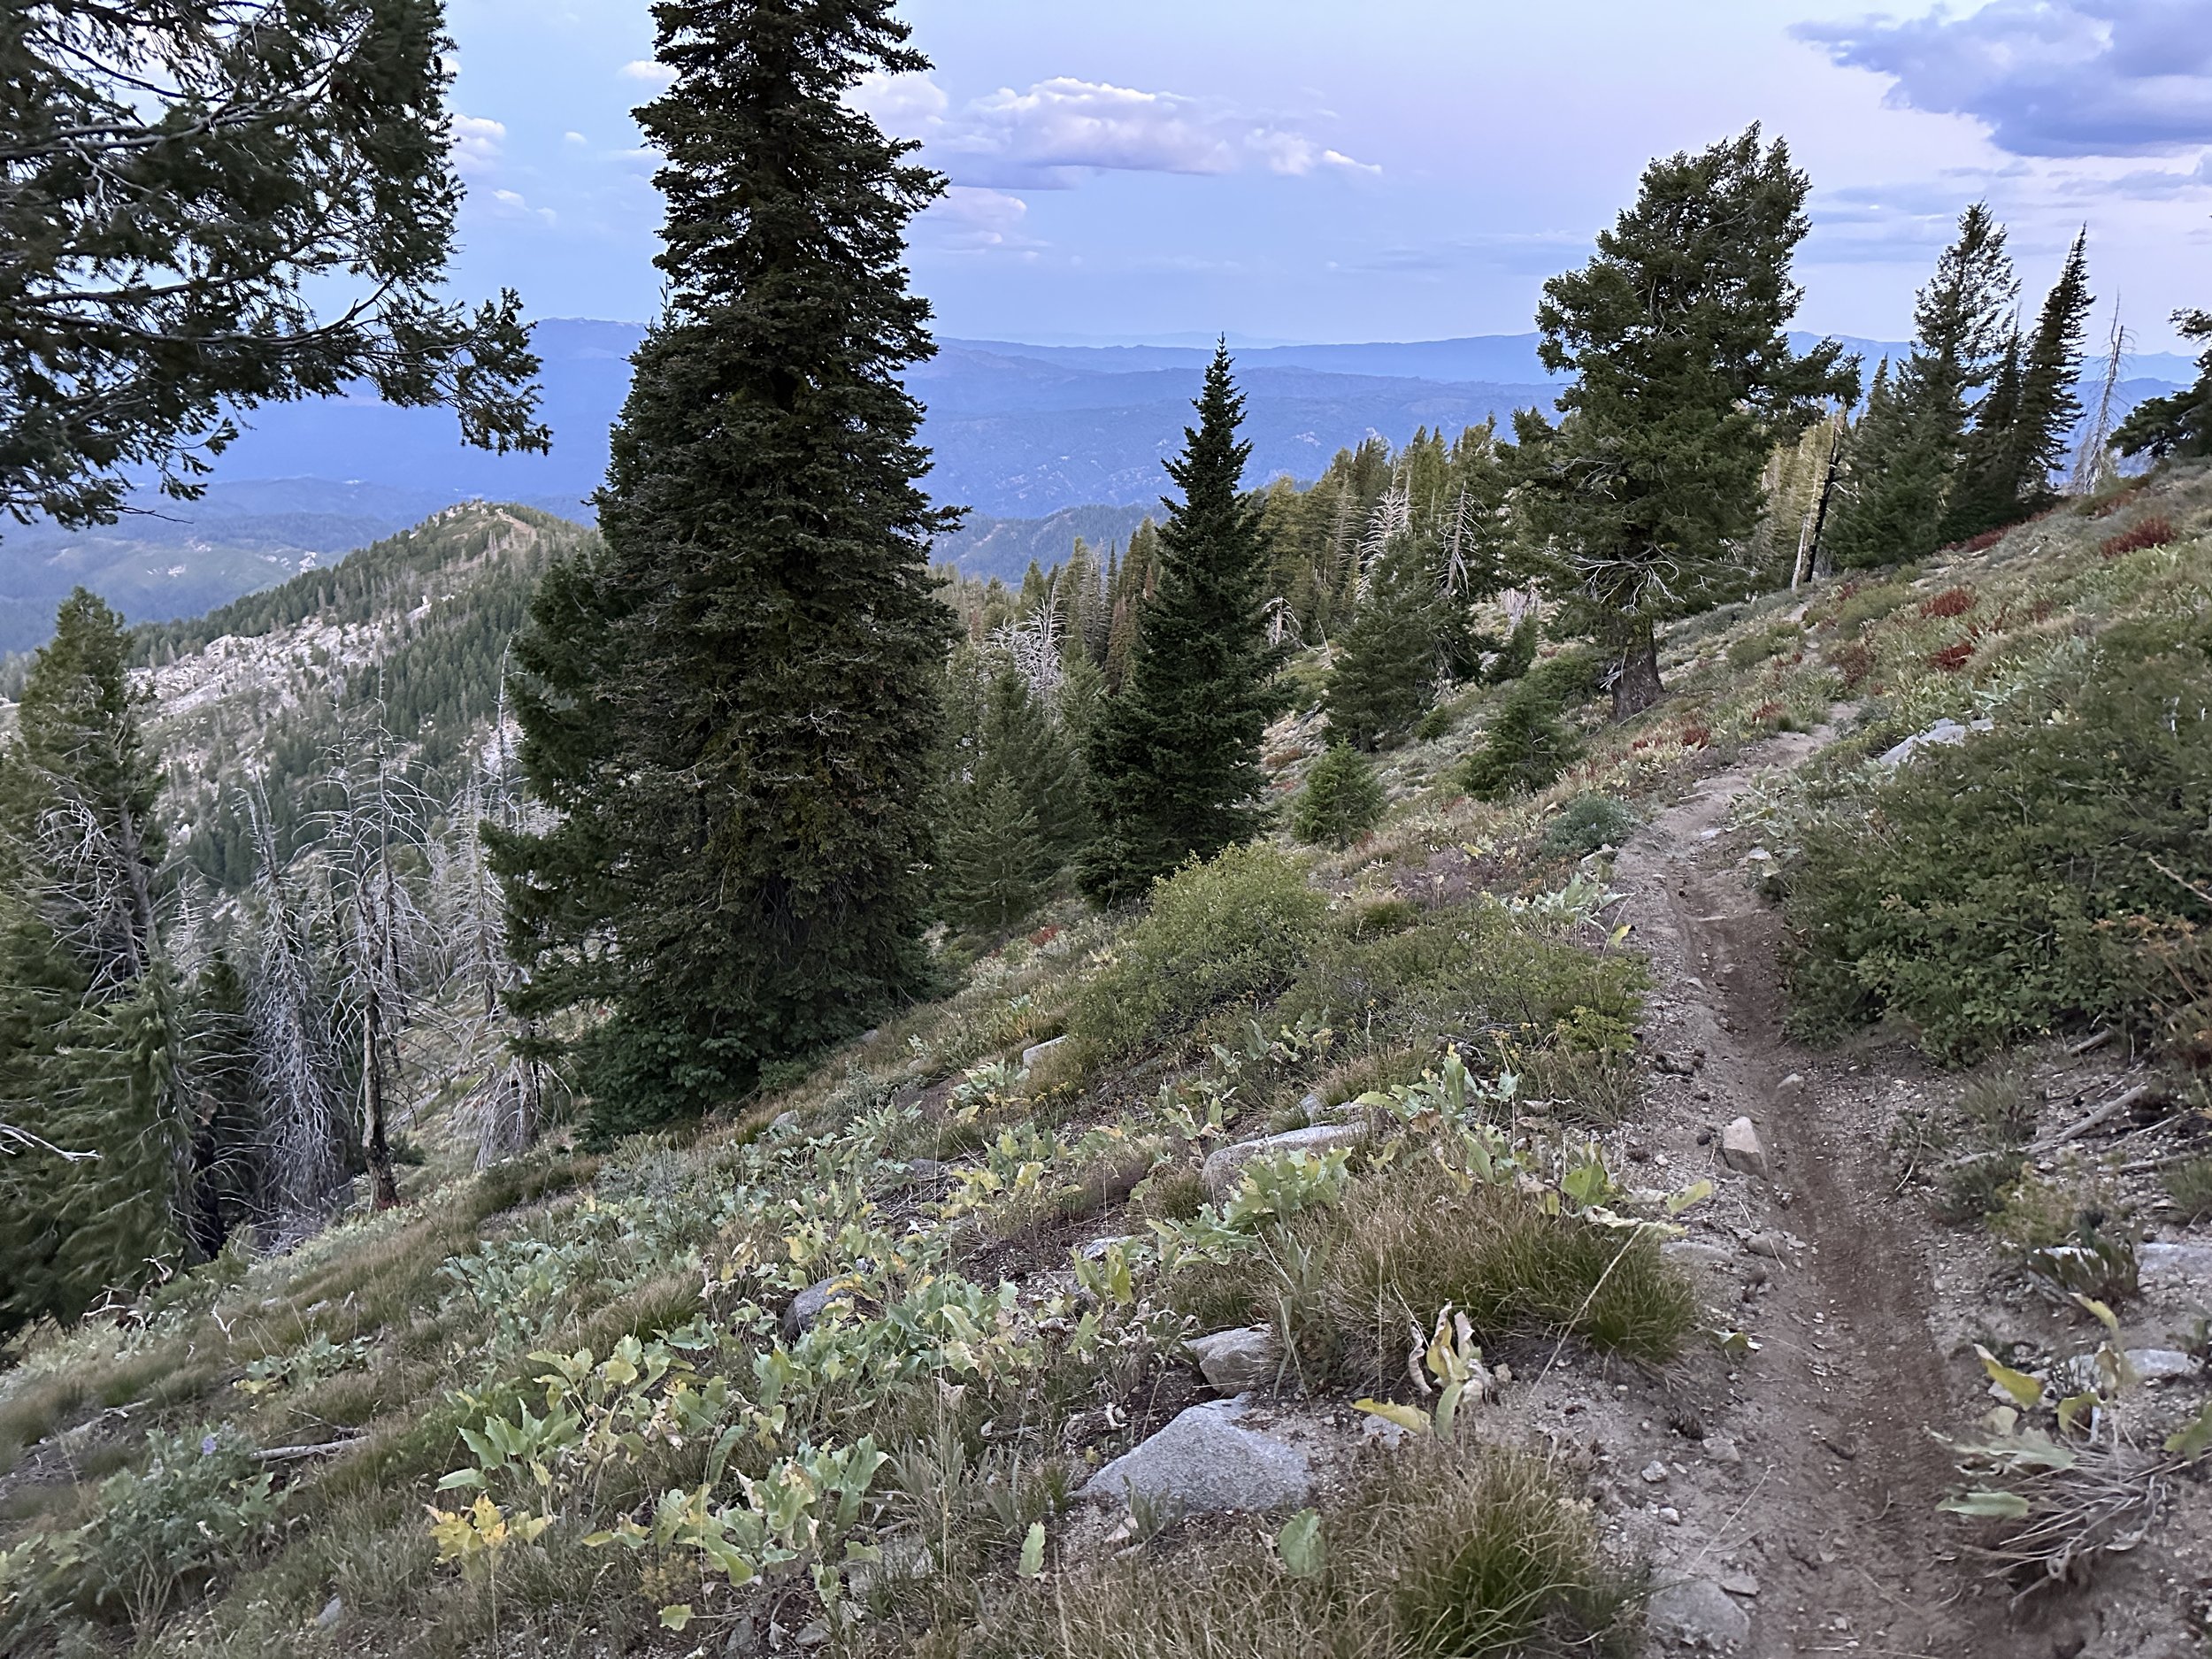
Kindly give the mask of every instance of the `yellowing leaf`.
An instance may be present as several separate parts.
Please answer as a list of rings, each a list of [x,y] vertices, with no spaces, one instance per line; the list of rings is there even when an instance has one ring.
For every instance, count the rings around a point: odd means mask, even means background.
[[[1367,1398],[1363,1398],[1354,1402],[1356,1409],[1394,1424],[1413,1432],[1425,1436],[1432,1432],[1432,1425],[1427,1414],[1411,1406]]]
[[[658,1610],[661,1627],[680,1632],[685,1629],[693,1617],[693,1610],[689,1604],[672,1604],[664,1606]]]
[[[1018,1573],[1024,1578],[1036,1578],[1041,1574],[1046,1540],[1046,1531],[1042,1521],[1031,1523],[1025,1538],[1018,1566]]]
[[[1938,1506],[1942,1511],[1978,1519],[2016,1520],[2025,1518],[2031,1511],[2026,1499],[2016,1494],[2001,1489],[1981,1489],[1947,1498]]]
[[[1976,1351],[1993,1382],[2022,1409],[2032,1409],[2042,1400],[2044,1385],[2036,1379],[2004,1364],[1986,1348],[1977,1344]]]
[[[2167,1454],[2193,1461],[2212,1450],[2212,1403],[2208,1403],[2191,1424],[2162,1443]]]

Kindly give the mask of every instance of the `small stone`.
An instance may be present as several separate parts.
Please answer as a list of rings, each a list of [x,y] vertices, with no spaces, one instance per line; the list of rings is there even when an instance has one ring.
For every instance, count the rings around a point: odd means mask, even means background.
[[[1363,1424],[1361,1431],[1363,1439],[1387,1449],[1394,1449],[1409,1437],[1409,1431],[1402,1425],[1383,1417],[1368,1416]]]
[[[1272,1326],[1254,1325],[1191,1339],[1184,1344],[1196,1360],[1208,1383],[1225,1393],[1237,1394],[1273,1381],[1280,1370],[1281,1347]]]
[[[1071,1040],[1064,1035],[1025,1048],[1021,1056],[1021,1064],[1025,1069],[1033,1069],[1043,1059],[1057,1051]]]
[[[1734,1466],[1741,1463],[1741,1455],[1736,1443],[1731,1437],[1709,1433],[1701,1442],[1705,1456],[1712,1462],[1725,1466]]]
[[[1657,1517],[1663,1524],[1679,1526],[1682,1523],[1682,1517],[1678,1509],[1671,1506],[1662,1506],[1656,1510]]]
[[[848,1273],[823,1280],[801,1291],[783,1314],[782,1327],[787,1338],[797,1337],[811,1327],[833,1305],[850,1303],[859,1282],[855,1276]]]
[[[1640,1472],[1641,1478],[1646,1483],[1655,1485],[1665,1482],[1669,1477],[1669,1472],[1665,1464],[1660,1461],[1655,1460],[1646,1465]]]
[[[1647,1617],[1651,1632],[1663,1640],[1713,1652],[1728,1652],[1749,1639],[1751,1623],[1744,1609],[1711,1578],[1694,1578],[1664,1586],[1650,1598]]]
[[[1724,1127],[1720,1136],[1723,1161],[1732,1169],[1761,1179],[1769,1174],[1766,1155],[1754,1124],[1748,1117],[1739,1117]]]
[[[1237,1189],[1244,1164],[1256,1158],[1302,1152],[1317,1156],[1331,1149],[1359,1144],[1367,1137],[1364,1127],[1358,1125],[1319,1125],[1218,1148],[1206,1158],[1201,1175],[1210,1195],[1219,1201]]]
[[[2125,1357],[2140,1379],[2150,1382],[2186,1378],[2194,1375],[2197,1370],[2196,1363],[2186,1354],[2177,1350],[2163,1349],[2136,1349],[2127,1351]]]
[[[798,1122],[798,1117],[795,1110],[786,1110],[777,1114],[772,1118],[768,1126],[771,1132],[779,1133],[795,1127]]]
[[[337,1624],[345,1611],[341,1595],[334,1594],[317,1614],[314,1623],[320,1628],[328,1629]]]
[[[1088,1240],[1079,1248],[1079,1253],[1084,1260],[1094,1262],[1102,1261],[1110,1250],[1116,1245],[1126,1245],[1139,1241],[1137,1235],[1113,1235]]]
[[[1777,1099],[1787,1101],[1801,1095],[1807,1087],[1802,1075],[1793,1072],[1783,1078],[1776,1087]]]
[[[1744,1240],[1744,1249],[1749,1254],[1778,1261],[1787,1260],[1788,1248],[1786,1240],[1779,1235],[1770,1233],[1754,1233]]]
[[[1746,1598],[1756,1598],[1761,1592],[1757,1578],[1747,1572],[1737,1571],[1724,1574],[1718,1580],[1721,1588],[1732,1595]]]

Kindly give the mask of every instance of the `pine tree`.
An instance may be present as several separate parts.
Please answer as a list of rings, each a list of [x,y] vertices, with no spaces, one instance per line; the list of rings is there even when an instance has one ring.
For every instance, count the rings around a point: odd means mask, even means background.
[[[1299,839],[1310,842],[1326,842],[1340,849],[1380,819],[1386,802],[1383,789],[1370,764],[1347,743],[1334,742],[1313,765],[1292,811],[1292,830]]]
[[[1803,208],[1809,185],[1780,142],[1763,147],[1755,125],[1733,141],[1651,163],[1636,204],[1599,237],[1597,253],[1585,268],[1550,280],[1539,311],[1544,365],[1578,376],[1556,400],[1563,419],[1555,426],[1532,410],[1516,416],[1523,490],[1543,552],[1533,571],[1563,603],[1571,626],[1589,629],[1615,662],[1615,716],[1633,715],[1660,696],[1656,626],[1744,592],[1747,574],[1731,550],[1753,531],[1763,508],[1760,475],[1774,445],[1793,441],[1826,398],[1856,400],[1858,376],[1832,340],[1798,357],[1785,333],[1802,295],[1790,275],[1794,251],[1809,227]]]
[[[162,774],[139,729],[145,696],[127,682],[128,644],[117,614],[81,588],[60,607],[54,640],[36,655],[19,704],[17,735],[0,750],[0,1095],[16,1139],[0,1137],[0,1259],[10,1270],[0,1287],[0,1332],[42,1316],[72,1320],[109,1287],[130,1288],[183,1249],[188,1150],[174,1086],[175,1000],[159,937],[163,840],[155,811]]]
[[[1962,482],[1945,527],[1951,539],[1964,539],[2014,523],[2050,503],[2050,473],[2066,460],[2073,428],[2083,413],[2077,389],[2081,373],[2085,324],[2094,302],[2087,283],[2085,230],[2072,243],[2059,277],[2043,301],[2033,332],[2023,339],[2016,331],[2008,344],[2005,363],[1977,421]]]
[[[2212,454],[2212,343],[2198,358],[2199,376],[2193,385],[2176,393],[2139,404],[2113,434],[2112,446],[2124,455],[2148,454],[2157,459],[2170,456],[2196,457]],[[2212,342],[2212,311],[2182,311],[2174,314],[2173,322],[2185,338]]]
[[[675,80],[639,117],[664,155],[665,311],[640,349],[598,507],[604,548],[548,574],[517,652],[525,777],[559,821],[545,833],[495,837],[529,987],[517,1011],[529,1017],[595,1002],[611,1010],[580,1045],[595,1127],[602,1134],[696,1111],[751,1087],[764,1064],[819,1050],[925,981],[921,941],[933,687],[951,628],[926,566],[929,538],[947,523],[918,487],[927,463],[903,372],[930,356],[926,304],[906,291],[902,233],[942,184],[845,99],[863,77],[925,70],[887,0],[665,0],[656,7],[659,57]]]
[[[244,984],[228,955],[219,949],[197,974],[180,1022],[184,1038],[178,1072],[189,1125],[192,1182],[187,1221],[195,1254],[212,1258],[235,1228],[260,1217],[265,1209],[264,1125],[254,1086],[253,1034]]]
[[[1272,664],[1262,614],[1269,557],[1258,506],[1242,495],[1242,475],[1251,446],[1237,436],[1244,409],[1225,343],[1210,362],[1182,454],[1165,465],[1183,499],[1164,501],[1169,515],[1158,532],[1156,587],[1139,611],[1125,684],[1099,717],[1087,760],[1094,839],[1081,857],[1081,885],[1093,897],[1111,902],[1132,896],[1192,856],[1207,858],[1248,833],[1257,819],[1262,782],[1257,750],[1265,723],[1265,682]]]
[[[1916,346],[1878,400],[1872,396],[1849,449],[1850,480],[1829,541],[1839,565],[1865,566],[1925,557],[1941,543],[1955,477],[1964,458],[1972,399],[2000,371],[2017,289],[2006,250],[2006,233],[1984,204],[1976,203],[1962,215],[1957,236],[1940,257],[1934,275],[1916,298]]]
[[[1330,728],[1342,741],[1368,752],[1403,734],[1428,706],[1437,679],[1443,627],[1442,607],[1433,572],[1412,532],[1392,535],[1370,572],[1366,591],[1337,649],[1326,695]]]

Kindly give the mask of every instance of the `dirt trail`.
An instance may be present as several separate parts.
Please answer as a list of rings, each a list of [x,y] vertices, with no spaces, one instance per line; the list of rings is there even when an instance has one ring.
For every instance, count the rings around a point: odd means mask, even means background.
[[[1895,1194],[1876,1104],[1886,1081],[1840,1055],[1813,1054],[1785,1039],[1778,955],[1781,925],[1716,833],[1756,771],[1796,764],[1825,741],[1826,732],[1776,738],[1660,816],[1621,853],[1615,877],[1661,987],[1647,1035],[1662,1052],[1705,1056],[1688,1084],[1657,1094],[1655,1128],[1675,1144],[1743,1113],[1756,1122],[1773,1179],[1724,1176],[1720,1210],[1729,1222],[1791,1243],[1741,1319],[1762,1348],[1741,1359],[1715,1427],[1743,1440],[1745,1501],[1717,1546],[1755,1548],[1763,1563],[1747,1651],[1761,1659],[1810,1654],[1958,1656],[2026,1652],[1991,1598],[1978,1597],[1936,1506],[1951,1471],[1926,1429],[1956,1424],[1969,1406],[1973,1380],[1937,1350],[1925,1317],[1932,1300],[1926,1220]]]

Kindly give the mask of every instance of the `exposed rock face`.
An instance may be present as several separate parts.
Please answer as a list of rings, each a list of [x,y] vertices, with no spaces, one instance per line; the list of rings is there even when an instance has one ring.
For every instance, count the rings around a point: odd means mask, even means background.
[[[1102,1468],[1081,1490],[1085,1497],[1126,1502],[1133,1493],[1156,1505],[1185,1513],[1266,1509],[1304,1502],[1313,1490],[1314,1476],[1305,1453],[1286,1442],[1240,1424],[1248,1405],[1241,1399],[1205,1403],[1185,1410],[1153,1436]]]
[[[1971,733],[1993,730],[1993,722],[1987,719],[1976,720],[1969,727],[1945,716],[1925,731],[1907,738],[1880,756],[1878,763],[1885,767],[1894,767],[1906,762],[1923,748],[1948,746],[1962,742]]]
[[[1353,1124],[1317,1125],[1256,1140],[1217,1148],[1206,1160],[1201,1174],[1209,1194],[1217,1201],[1235,1190],[1245,1165],[1256,1158],[1300,1151],[1316,1155],[1341,1147],[1355,1145],[1366,1139],[1364,1127]]]
[[[1020,1062],[1024,1069],[1032,1069],[1043,1060],[1062,1048],[1071,1040],[1064,1035],[1025,1048],[1022,1053]]]
[[[1766,1154],[1753,1121],[1747,1117],[1740,1117],[1723,1128],[1721,1139],[1722,1156],[1731,1169],[1761,1179],[1766,1179],[1770,1172]]]
[[[2194,1292],[2212,1291],[2212,1244],[2187,1243],[2175,1244],[2153,1242],[2139,1246],[2139,1259],[2141,1279],[2146,1287]]]
[[[1281,1345],[1272,1326],[1258,1325],[1217,1333],[1189,1340],[1186,1344],[1210,1385],[1226,1393],[1238,1394],[1274,1381],[1282,1358]]]

